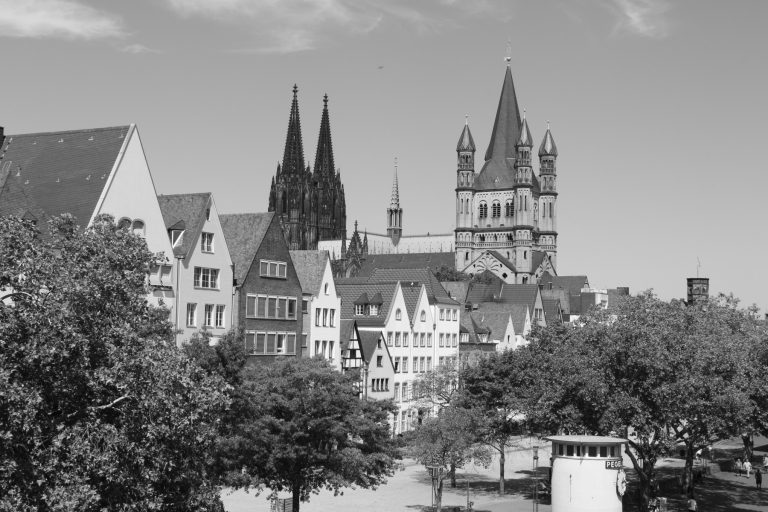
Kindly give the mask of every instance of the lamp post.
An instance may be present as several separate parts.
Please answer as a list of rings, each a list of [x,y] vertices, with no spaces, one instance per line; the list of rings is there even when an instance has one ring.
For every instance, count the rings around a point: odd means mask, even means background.
[[[533,511],[538,512],[538,450],[538,446],[533,446],[533,465],[534,481],[533,504]]]

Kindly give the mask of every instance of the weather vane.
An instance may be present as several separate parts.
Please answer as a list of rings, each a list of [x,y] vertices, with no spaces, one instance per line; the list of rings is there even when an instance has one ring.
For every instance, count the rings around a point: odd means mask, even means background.
[[[508,39],[506,47],[507,54],[505,58],[508,67],[512,66],[511,65],[512,55],[512,43],[511,39]]]

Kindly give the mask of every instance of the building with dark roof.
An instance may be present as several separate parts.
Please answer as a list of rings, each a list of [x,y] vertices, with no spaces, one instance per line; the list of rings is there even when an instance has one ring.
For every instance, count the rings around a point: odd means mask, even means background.
[[[328,96],[325,96],[314,166],[312,171],[305,163],[297,95],[298,89],[294,84],[289,121],[282,164],[278,164],[276,174],[271,183],[268,208],[270,212],[276,212],[290,249],[316,250],[320,240],[346,240],[346,210],[344,190],[339,170],[335,166],[328,109]]]
[[[204,328],[215,341],[232,327],[233,293],[233,265],[212,193],[192,194],[161,195],[157,198],[161,209],[168,237],[172,244],[177,265],[174,321],[177,327],[177,345],[188,339]]]
[[[478,258],[489,251],[495,251],[492,257],[506,267],[509,283],[535,283],[537,270],[549,263],[554,273],[557,251],[557,211],[556,162],[558,154],[549,126],[539,147],[539,171],[535,173],[531,155],[534,143],[525,113],[521,117],[508,58],[507,66],[488,148],[479,173],[475,171],[475,156],[476,148],[469,126],[465,124],[456,147],[457,165],[455,250],[457,270],[469,269],[474,273],[486,268],[476,268]]]
[[[341,330],[343,334],[342,371],[346,373],[356,372],[358,377],[358,387],[360,395],[364,399],[382,400],[395,398],[395,391],[399,391],[399,385],[395,383],[395,371],[394,364],[382,332],[359,330],[354,320],[343,320]],[[390,422],[395,420],[390,416]]]
[[[303,334],[303,319],[299,309],[303,294],[300,280],[297,274],[277,215],[271,212],[220,215],[220,220],[234,266],[234,293],[233,324],[245,331],[246,346],[251,362],[268,361],[277,356],[300,356],[304,343]]]

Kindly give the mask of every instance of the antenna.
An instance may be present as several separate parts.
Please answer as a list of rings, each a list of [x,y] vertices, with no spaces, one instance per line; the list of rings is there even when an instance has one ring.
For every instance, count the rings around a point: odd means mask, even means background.
[[[506,47],[506,51],[507,55],[506,54],[505,60],[507,64],[507,67],[510,67],[512,58],[512,43],[511,39],[508,39]]]
[[[697,255],[697,273],[696,275],[698,279],[699,277],[699,270],[701,266],[701,263],[699,258]]]

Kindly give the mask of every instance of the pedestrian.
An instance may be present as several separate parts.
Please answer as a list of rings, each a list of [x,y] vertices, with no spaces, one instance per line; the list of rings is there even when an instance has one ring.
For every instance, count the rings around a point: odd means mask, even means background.
[[[696,500],[694,499],[693,494],[690,494],[690,496],[687,502],[687,508],[688,512],[696,512],[698,511],[697,504]]]
[[[751,473],[752,467],[752,465],[750,461],[749,460],[745,460],[744,464],[744,468],[746,472],[746,477],[749,478]]]
[[[736,458],[734,463],[735,469],[734,474],[741,475],[742,462],[740,458]]]
[[[755,475],[756,487],[759,491],[761,489],[762,481],[762,475],[761,471],[758,467],[755,472]]]
[[[763,460],[763,469],[768,468],[768,455],[764,455]]]

